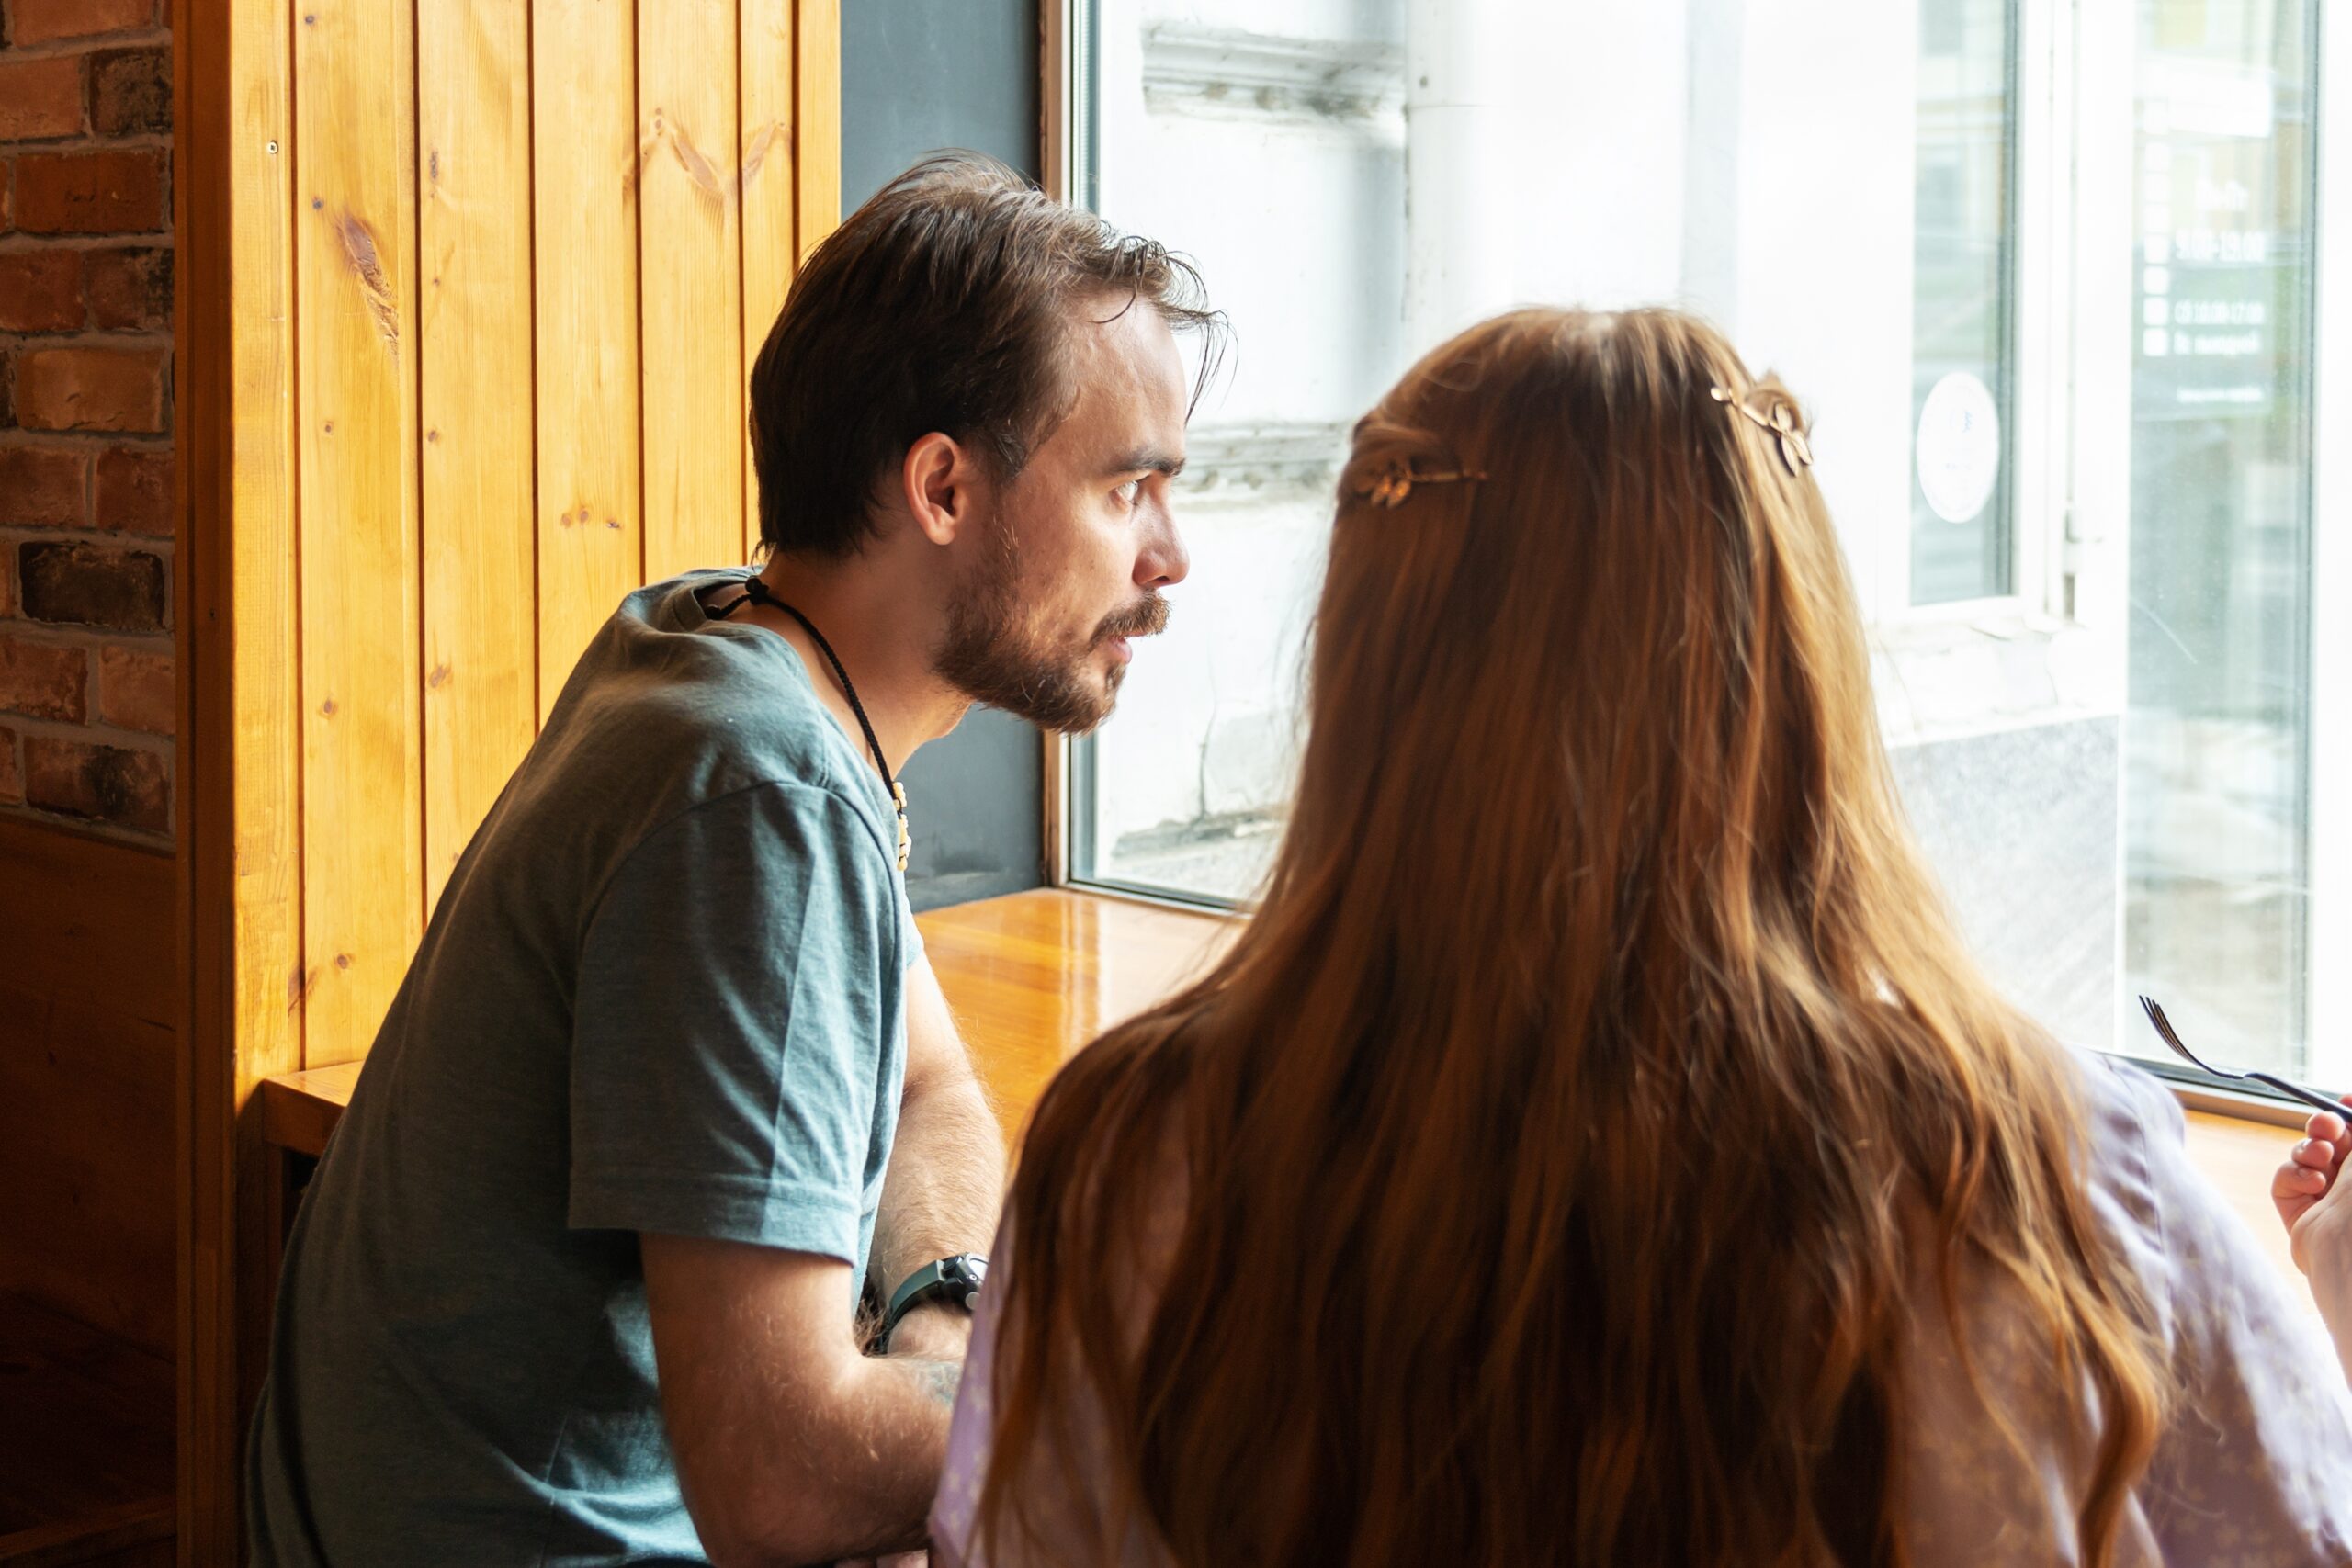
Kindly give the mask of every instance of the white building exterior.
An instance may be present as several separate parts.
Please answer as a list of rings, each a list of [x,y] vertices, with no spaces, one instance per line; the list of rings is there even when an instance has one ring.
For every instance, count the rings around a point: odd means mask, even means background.
[[[1229,367],[1196,416],[1182,514],[1195,560],[1169,636],[1136,660],[1119,716],[1079,759],[1073,874],[1211,897],[1247,898],[1282,818],[1298,740],[1299,679],[1339,458],[1353,419],[1442,332],[1511,302],[1687,306],[1723,325],[1752,365],[1779,372],[1813,414],[1817,467],[1872,627],[1879,704],[1913,818],[1996,976],[2062,1034],[2099,1048],[2147,1049],[2125,994],[2144,987],[2222,1055],[2352,1083],[2345,992],[2346,807],[2347,581],[2335,456],[2316,422],[2345,399],[2350,265],[2319,243],[2352,139],[2322,112],[2315,9],[2259,0],[1091,0],[1092,103],[1079,105],[1104,216],[1194,256],[1235,331]],[[1992,361],[1959,377],[1922,436],[1923,402],[1970,332],[1990,333]]]

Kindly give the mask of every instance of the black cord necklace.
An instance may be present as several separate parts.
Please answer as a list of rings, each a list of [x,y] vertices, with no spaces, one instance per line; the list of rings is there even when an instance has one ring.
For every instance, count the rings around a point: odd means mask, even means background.
[[[745,604],[763,604],[791,616],[806,631],[829,661],[840,683],[895,804],[897,825],[897,865],[902,873],[907,869],[911,851],[905,788],[890,769],[875,731],[841,659],[816,626],[799,610],[775,595],[760,576],[752,574],[741,581],[745,594],[712,615],[713,619],[728,619]]]

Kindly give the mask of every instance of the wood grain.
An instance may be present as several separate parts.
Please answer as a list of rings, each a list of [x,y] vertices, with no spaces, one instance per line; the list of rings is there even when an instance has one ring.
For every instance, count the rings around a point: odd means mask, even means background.
[[[177,1026],[174,858],[16,818],[0,818],[0,979],[51,993],[102,998],[109,1010],[165,1027]]]
[[[2268,1198],[2271,1178],[2301,1134],[2290,1129],[2193,1111],[2187,1112],[2187,1142],[2191,1157],[2253,1235],[2277,1268],[2291,1281],[2298,1298],[2310,1303],[2309,1285],[2293,1265],[2288,1237]]]
[[[916,917],[930,960],[1009,1137],[1015,1137],[1046,1083],[1069,1057],[1102,1032],[1174,992],[1213,963],[1238,929],[1232,919],[1066,890],[1038,890],[936,910]],[[2287,1130],[2194,1111],[2188,1116],[2188,1154],[2255,1233],[2266,1252],[2308,1301],[2267,1201],[2269,1177],[2295,1135]],[[356,1065],[284,1076],[268,1086],[273,1142],[295,1152],[316,1156],[356,1084]]]
[[[259,1170],[266,1168],[256,1120],[239,1114],[258,1079],[301,1065],[301,943],[296,455],[294,434],[294,139],[290,4],[173,0],[176,329],[180,550],[175,579],[179,701],[176,785],[182,1007],[178,1084],[177,1540],[187,1562],[240,1561],[237,1499],[244,1407],[258,1382],[270,1279]]]
[[[167,1568],[175,1562],[174,1503],[169,1493],[141,1502],[104,1508],[66,1520],[0,1536],[0,1568]]]
[[[840,0],[797,0],[795,126],[797,140],[796,175],[798,192],[797,228],[799,261],[805,263],[810,252],[838,225],[841,214],[841,80]]]
[[[538,585],[538,692],[541,718],[551,709],[582,649],[625,594],[641,581],[635,42],[629,0],[534,0],[532,85],[537,130],[534,137]]]
[[[795,179],[795,0],[740,0],[740,126],[738,164],[741,258],[741,367],[747,379],[789,289],[797,264],[796,231],[798,200]],[[741,471],[744,483],[745,560],[755,558],[760,541],[756,478],[746,429]]]
[[[302,637],[305,1066],[363,1055],[382,1019],[421,931],[424,911],[417,520],[414,142],[411,9],[376,0],[305,0],[294,34],[297,130],[298,449],[300,455],[301,625],[321,633]]]
[[[175,870],[169,857],[28,823],[0,822],[0,1290],[28,1296],[165,1358],[175,1351],[175,1166],[174,1156],[177,944],[174,919]]]
[[[693,568],[740,564],[744,553],[742,268],[739,183],[729,163],[738,141],[738,74],[711,69],[737,48],[738,18],[734,0],[639,0],[638,14],[638,96],[642,335],[644,577],[656,581]]]
[[[1228,919],[1126,900],[1055,890],[1038,890],[925,913],[916,918],[931,962],[1008,1136],[1016,1134],[1045,1085],[1068,1058],[1102,1032],[1170,994],[1212,962],[1236,929]],[[291,1152],[317,1156],[356,1087],[361,1068],[356,1064],[280,1076],[266,1087],[269,1134],[274,1144]]]
[[[8,1218],[0,1243],[0,1290],[36,1299],[164,1358],[175,1344],[174,1031],[117,1012],[86,997],[62,996],[0,982],[0,1188]]]
[[[181,1548],[189,1562],[238,1562],[237,1460],[266,1345],[274,1159],[263,1158],[261,1079],[364,1054],[452,864],[553,703],[587,638],[645,574],[749,555],[742,371],[797,261],[803,208],[829,212],[838,177],[838,86],[798,72],[799,30],[817,28],[819,70],[838,73],[837,15],[767,0],[172,0],[181,473],[179,864],[176,893],[124,916],[126,932],[180,912],[180,964],[114,976],[74,982],[145,1024],[178,1024]],[[66,978],[86,917],[71,894],[0,928]],[[829,107],[811,186],[798,180],[794,121],[804,100]],[[640,175],[640,131],[657,141]]]
[[[322,1068],[291,1072],[268,1080],[260,1089],[264,1136],[274,1148],[314,1158],[323,1155],[327,1140],[356,1089],[365,1062],[353,1062]]]
[[[1064,1062],[1103,1031],[1160,1000],[1206,967],[1235,930],[1226,919],[1139,903],[1056,890],[1039,890],[933,911],[917,918],[931,962],[1008,1136],[1016,1135],[1046,1085]]]
[[[17,1295],[0,1294],[0,1375],[6,1376],[8,1397],[0,1400],[0,1564],[76,1562],[170,1537],[172,1529],[173,1445],[173,1377],[170,1360],[135,1348]]]
[[[436,903],[452,867],[532,740],[538,717],[534,462],[530,27],[530,0],[419,0],[416,89],[419,129],[421,521],[424,636],[424,870],[427,908]]]

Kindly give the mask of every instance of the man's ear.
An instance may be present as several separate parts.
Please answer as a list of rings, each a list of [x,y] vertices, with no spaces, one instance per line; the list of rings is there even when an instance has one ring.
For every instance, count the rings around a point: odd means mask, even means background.
[[[982,491],[987,480],[975,454],[944,433],[933,432],[919,438],[908,449],[900,470],[900,502],[923,535],[933,544],[949,545],[976,523],[985,501]]]

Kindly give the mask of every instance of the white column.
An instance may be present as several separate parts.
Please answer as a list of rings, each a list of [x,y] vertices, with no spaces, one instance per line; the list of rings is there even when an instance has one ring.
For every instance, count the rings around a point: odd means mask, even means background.
[[[1408,0],[1407,91],[1408,272],[1406,310],[1408,354],[1416,357],[1453,333],[1514,302],[1510,212],[1514,196],[1505,128],[1506,65],[1512,30],[1508,0]]]

